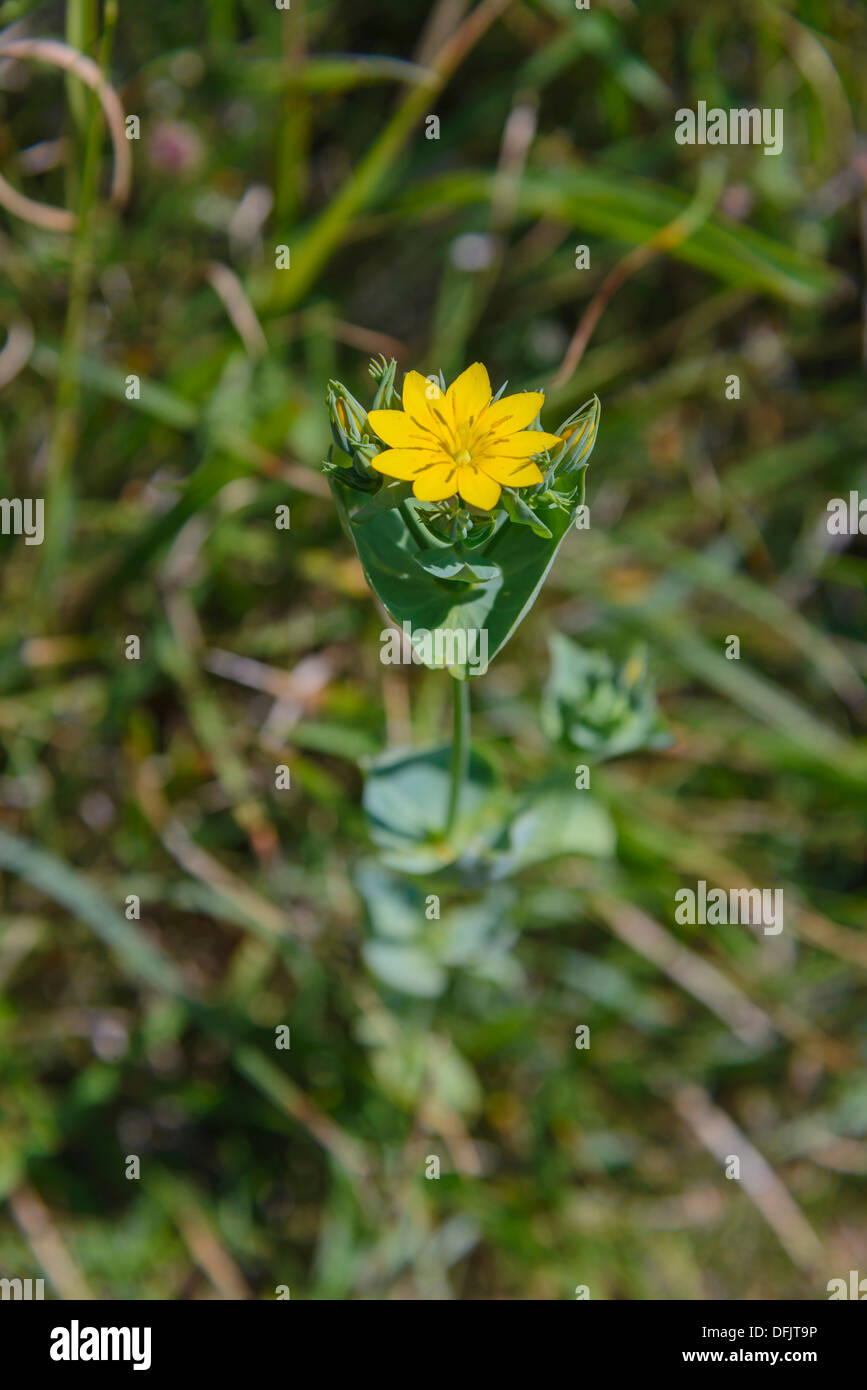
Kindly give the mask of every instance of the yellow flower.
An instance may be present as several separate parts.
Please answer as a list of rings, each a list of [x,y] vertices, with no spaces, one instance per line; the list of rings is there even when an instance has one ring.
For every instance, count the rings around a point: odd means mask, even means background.
[[[488,372],[479,362],[465,370],[443,394],[438,385],[412,370],[406,374],[402,392],[403,410],[372,410],[368,417],[371,428],[389,447],[372,459],[372,465],[379,473],[412,483],[414,495],[420,500],[439,501],[458,493],[465,502],[488,511],[498,503],[502,486],[517,488],[541,483],[544,475],[530,458],[560,442],[558,436],[526,428],[538,414],[545,397],[541,392],[524,392],[493,401]]]

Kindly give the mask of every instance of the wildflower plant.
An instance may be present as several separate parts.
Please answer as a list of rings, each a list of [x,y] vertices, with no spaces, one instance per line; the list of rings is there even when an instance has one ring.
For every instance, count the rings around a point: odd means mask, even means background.
[[[452,743],[423,751],[395,749],[368,763],[364,802],[372,835],[386,863],[403,872],[422,873],[457,865],[465,882],[498,880],[541,858],[591,845],[591,852],[608,852],[611,838],[602,810],[549,787],[519,800],[506,793],[491,763],[469,745],[469,681],[483,671],[465,659],[474,634],[484,630],[488,662],[497,655],[530,611],[583,501],[585,470],[597,436],[601,408],[595,396],[550,433],[541,426],[542,391],[507,394],[505,385],[493,393],[485,366],[475,362],[447,386],[443,377],[407,372],[398,392],[395,362],[379,358],[369,364],[376,388],[369,410],[340,382],[330,381],[326,394],[334,443],[324,464],[344,528],[355,547],[370,587],[393,622],[406,633],[425,666],[447,669],[453,678],[454,718]],[[426,641],[432,631],[459,639],[450,645]]]
[[[325,465],[344,526],[354,543],[370,586],[398,627],[452,631],[487,628],[491,659],[504,646],[532,606],[584,496],[584,474],[598,431],[600,407],[596,396],[563,422],[555,434],[544,431],[538,421],[544,393],[492,394],[486,368],[474,363],[447,388],[444,379],[407,372],[401,397],[395,385],[396,363],[377,359],[369,367],[378,386],[369,413],[340,382],[330,381],[327,398],[334,442]],[[416,644],[425,665],[445,665]],[[450,672],[461,681],[473,672],[453,665]]]

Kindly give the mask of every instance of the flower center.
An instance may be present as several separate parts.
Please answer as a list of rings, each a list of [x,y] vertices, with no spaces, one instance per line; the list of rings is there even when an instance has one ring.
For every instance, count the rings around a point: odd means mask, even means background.
[[[452,455],[457,466],[462,466],[469,465],[472,460],[472,456],[469,450],[465,449],[462,451]]]

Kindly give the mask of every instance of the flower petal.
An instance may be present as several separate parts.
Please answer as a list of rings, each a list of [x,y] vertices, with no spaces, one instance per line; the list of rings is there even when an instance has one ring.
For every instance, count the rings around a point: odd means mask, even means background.
[[[453,495],[457,490],[457,468],[452,461],[448,463],[437,463],[429,466],[420,474],[415,477],[413,484],[413,492],[417,499],[428,501],[442,500]]]
[[[419,449],[386,449],[371,460],[372,466],[379,472],[391,477],[406,481],[414,478],[425,469],[440,461],[440,457],[429,450]]]
[[[490,401],[492,395],[490,381],[486,368],[480,363],[474,363],[456,378],[449,387],[446,394],[446,419],[454,419],[463,424],[468,424],[471,419],[475,421]]]
[[[404,411],[410,416],[415,418],[423,427],[430,428],[431,419],[430,412],[431,403],[441,400],[443,395],[438,383],[428,379],[417,371],[408,371],[405,375],[402,390],[402,400]]]
[[[498,435],[509,434],[525,429],[533,422],[544,404],[544,392],[525,392],[504,397],[491,403],[480,422],[480,426]]]
[[[371,410],[368,416],[368,421],[371,428],[387,445],[400,448],[431,448],[434,442],[431,437],[420,424],[404,412],[397,410]]]
[[[538,484],[544,481],[542,473],[535,463],[516,459],[496,459],[476,461],[478,466],[490,477],[502,485],[514,488]]]
[[[498,482],[475,467],[465,466],[458,469],[458,489],[462,498],[472,505],[485,510],[489,510],[496,506],[501,494],[501,488]]]
[[[530,457],[561,442],[559,437],[542,431],[526,430],[502,437],[491,437],[483,441],[473,458],[490,459],[502,458],[513,459]]]

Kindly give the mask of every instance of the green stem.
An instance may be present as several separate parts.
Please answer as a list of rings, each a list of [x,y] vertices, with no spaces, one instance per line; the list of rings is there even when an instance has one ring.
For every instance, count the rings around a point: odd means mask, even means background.
[[[470,710],[469,679],[460,680],[453,678],[453,737],[450,770],[450,782],[449,799],[445,832],[446,840],[450,837],[455,827],[458,815],[461,791],[467,776],[470,754]]]
[[[282,112],[277,125],[274,156],[274,199],[273,226],[287,232],[297,221],[303,207],[307,192],[312,113],[311,95],[300,81],[288,81],[282,99]],[[285,9],[281,15],[281,48],[288,79],[302,75],[307,59],[304,0],[296,0],[291,11]]]
[[[67,203],[69,207],[77,206],[80,194],[80,182],[81,170],[78,156],[86,142],[91,109],[90,94],[87,89],[75,75],[67,73],[65,79],[67,99],[75,131],[76,139],[70,142],[71,153],[67,166],[69,175]],[[98,31],[97,0],[68,0],[66,8],[65,35],[68,44],[88,56],[93,56],[93,48]]]
[[[46,474],[46,542],[42,560],[41,582],[48,588],[62,570],[69,537],[73,505],[72,466],[81,435],[80,362],[90,291],[95,272],[93,217],[96,204],[103,122],[102,110],[95,93],[85,93],[88,121],[77,211],[78,221],[71,265],[66,319],[58,369],[54,417],[48,443]],[[118,0],[106,0],[98,61],[103,73],[107,71],[118,15]]]

